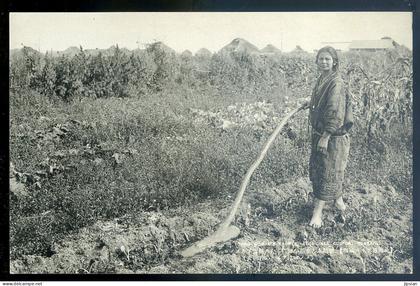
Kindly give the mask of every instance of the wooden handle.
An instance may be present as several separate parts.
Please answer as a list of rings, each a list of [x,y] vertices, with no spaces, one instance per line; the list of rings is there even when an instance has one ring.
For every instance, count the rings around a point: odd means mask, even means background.
[[[286,115],[274,131],[266,142],[263,148],[258,157],[247,171],[247,172],[241,184],[239,192],[238,192],[231,210],[230,213],[224,222],[222,223],[220,228],[227,227],[230,225],[234,218],[246,188],[252,175],[261,162],[265,156],[269,148],[278,134],[290,118],[296,114],[299,111],[303,109],[305,104],[302,104],[301,106],[293,110]]]

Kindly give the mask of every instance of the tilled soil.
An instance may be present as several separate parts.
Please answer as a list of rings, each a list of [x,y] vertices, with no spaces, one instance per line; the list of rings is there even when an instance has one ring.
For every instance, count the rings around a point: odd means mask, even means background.
[[[315,230],[307,225],[310,219],[313,200],[309,181],[303,177],[293,182],[271,187],[247,190],[239,213],[234,224],[241,229],[241,234],[235,239],[212,247],[192,257],[186,258],[180,256],[179,251],[212,233],[228,213],[233,198],[228,197],[201,203],[190,209],[181,208],[158,212],[141,212],[109,221],[100,221],[55,244],[53,256],[48,257],[30,255],[11,261],[11,273],[208,273],[380,273],[412,273],[412,206],[410,198],[391,187],[368,184],[346,186],[344,200],[348,207],[344,215],[340,215],[333,205],[328,205],[323,214],[324,226]]]

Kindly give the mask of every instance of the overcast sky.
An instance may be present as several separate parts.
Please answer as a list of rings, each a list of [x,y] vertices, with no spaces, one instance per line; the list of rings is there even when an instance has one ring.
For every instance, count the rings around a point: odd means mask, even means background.
[[[213,52],[217,51],[235,38],[244,38],[261,49],[268,44],[272,44],[286,51],[291,51],[297,45],[308,51],[321,48],[324,42],[347,42],[353,40],[379,39],[384,36],[389,36],[399,43],[412,49],[412,14],[408,12],[334,12],[312,13],[305,12],[235,13],[174,13],[10,13],[10,49],[19,48],[23,45],[32,47],[43,52],[47,50],[63,50],[71,46],[81,46],[86,49],[99,48],[108,48],[112,45],[133,49],[138,47],[143,48],[145,44],[160,40],[180,53],[188,48],[191,52],[195,52],[201,48],[206,48]]]

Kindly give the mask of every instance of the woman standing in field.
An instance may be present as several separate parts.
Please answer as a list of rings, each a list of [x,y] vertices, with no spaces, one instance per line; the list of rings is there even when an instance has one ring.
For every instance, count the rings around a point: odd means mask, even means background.
[[[351,111],[347,104],[347,99],[343,81],[340,76],[339,71],[339,63],[337,53],[334,48],[327,46],[319,50],[316,57],[316,63],[321,73],[314,88],[310,102],[306,102],[306,108],[310,108],[309,118],[312,129],[311,144],[311,153],[309,166],[310,180],[312,181],[313,191],[315,197],[313,214],[309,225],[317,228],[322,225],[322,211],[327,201],[335,201],[335,205],[342,213],[346,208],[342,196],[342,188],[344,176],[350,145],[350,140],[348,132],[352,125]]]

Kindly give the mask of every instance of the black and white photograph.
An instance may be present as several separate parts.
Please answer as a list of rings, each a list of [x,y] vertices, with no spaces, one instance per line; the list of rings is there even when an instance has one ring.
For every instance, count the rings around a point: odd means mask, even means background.
[[[9,246],[10,274],[413,274],[413,12],[284,12],[14,12],[9,14]]]

